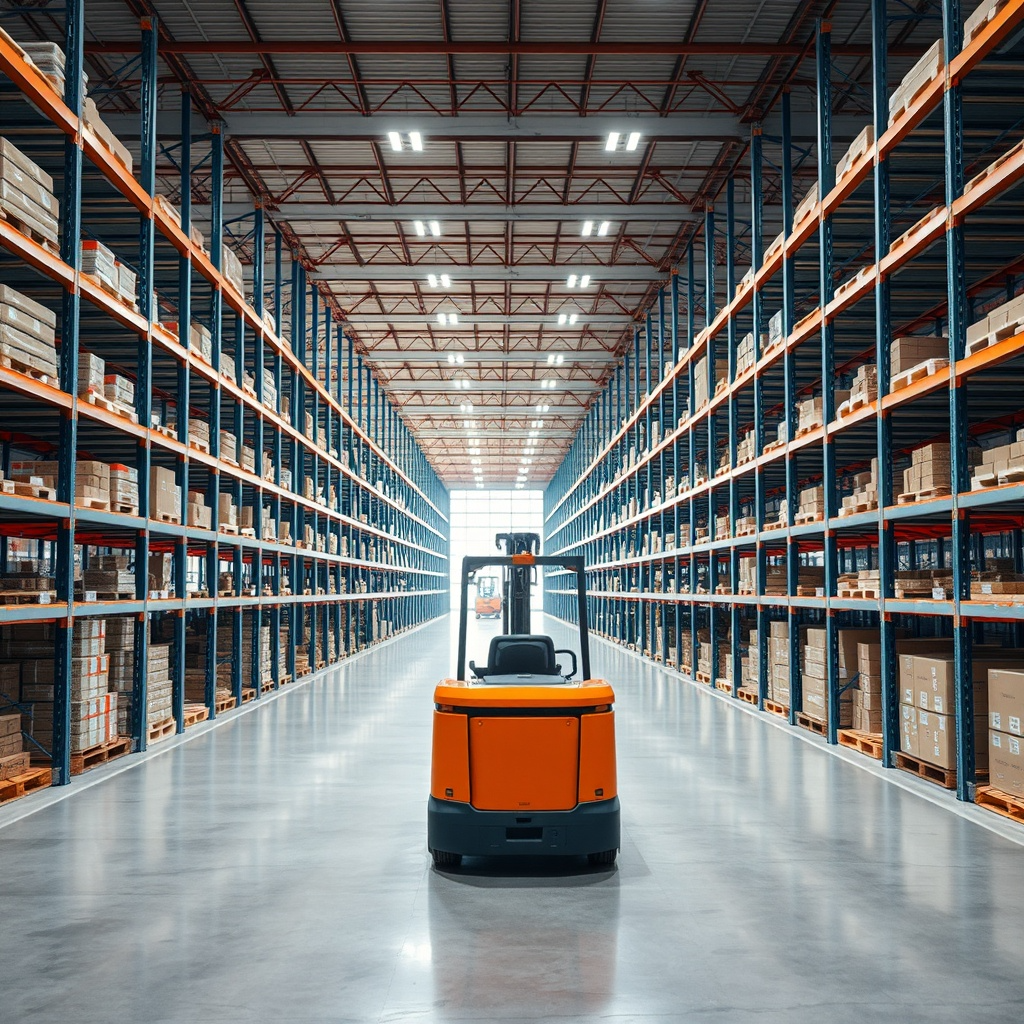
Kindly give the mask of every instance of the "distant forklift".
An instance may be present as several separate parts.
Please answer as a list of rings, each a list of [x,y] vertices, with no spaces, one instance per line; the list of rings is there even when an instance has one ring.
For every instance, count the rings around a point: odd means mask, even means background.
[[[499,582],[496,576],[479,576],[476,580],[476,591],[475,612],[477,620],[484,617],[491,618],[501,618],[503,601],[499,589]]]
[[[529,634],[531,614],[531,586],[535,582],[534,569],[527,565],[514,565],[504,570],[502,622],[504,634]],[[518,555],[538,555],[540,550],[540,534],[526,532],[518,533],[498,533],[495,538],[496,547],[501,551],[504,544],[504,555],[509,558]]]

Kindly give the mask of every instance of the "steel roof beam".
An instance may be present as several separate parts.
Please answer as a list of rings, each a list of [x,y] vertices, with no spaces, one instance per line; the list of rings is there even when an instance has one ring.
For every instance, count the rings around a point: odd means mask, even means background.
[[[425,294],[435,294],[441,298],[447,289],[426,290],[427,274],[449,274],[454,285],[467,281],[524,283],[547,282],[565,283],[569,274],[591,275],[591,290],[572,290],[573,296],[585,301],[595,294],[593,288],[598,282],[643,283],[665,279],[669,274],[645,264],[618,266],[589,265],[582,261],[575,263],[544,265],[516,265],[509,267],[498,265],[476,265],[420,263],[412,266],[386,265],[324,264],[311,273],[311,277],[323,281],[349,283],[417,282],[424,286]]]
[[[805,54],[805,46],[792,43],[739,42],[732,40],[689,42],[660,39],[654,40],[586,41],[568,40],[503,41],[499,40],[407,40],[393,39],[353,41],[325,38],[258,41],[234,39],[226,40],[160,40],[160,54],[266,55],[446,55],[541,56],[545,55],[652,56],[798,57]],[[87,53],[137,53],[141,48],[137,38],[107,42],[89,41],[84,45]],[[869,56],[870,45],[836,44],[832,51],[838,55]],[[920,47],[907,49],[902,55],[920,56]]]
[[[442,328],[445,333],[459,332],[470,330],[479,325],[517,327],[528,324],[555,329],[557,325],[557,314],[537,312],[507,316],[503,314],[459,314],[459,323]],[[378,311],[350,311],[344,315],[345,322],[365,326],[377,325],[384,326],[406,326],[421,327],[434,322],[434,317],[428,314],[414,313],[382,313]],[[597,314],[580,313],[580,320],[575,326],[576,330],[597,327],[622,328],[636,321],[632,315]],[[561,332],[572,334],[574,327],[560,327]]]
[[[452,369],[447,360],[448,353],[456,353],[463,356],[465,366],[482,363],[531,364],[539,363],[545,366],[547,356],[554,351],[566,357],[563,367],[569,365],[606,365],[618,360],[612,352],[597,350],[576,351],[560,348],[547,347],[543,350],[518,350],[507,352],[499,350],[475,350],[458,347],[449,347],[442,350],[419,349],[413,350],[367,349],[365,357],[375,364],[388,363],[407,363],[443,366]]]
[[[573,379],[556,376],[557,370],[564,368],[550,368],[558,386],[552,389],[543,388],[543,379],[502,381],[498,380],[471,381],[471,388],[467,390],[455,390],[453,380],[433,378],[426,380],[390,379],[381,381],[388,393],[404,393],[445,394],[461,400],[474,402],[474,414],[482,414],[485,410],[489,413],[496,407],[477,403],[480,395],[505,395],[537,391],[539,395],[538,401],[545,400],[548,395],[558,395],[560,390],[569,390],[578,398],[582,392],[591,393],[598,383],[590,379]],[[534,406],[515,407],[529,413]],[[458,405],[451,405],[453,413],[458,412]]]
[[[274,217],[291,223],[304,222],[352,223],[357,222],[387,222],[437,219],[443,221],[539,222],[593,220],[608,220],[640,222],[699,222],[703,216],[678,203],[627,203],[531,204],[469,203],[343,203],[335,205],[324,203],[285,202],[268,210]],[[253,215],[253,206],[243,203],[225,203],[224,216],[228,221]],[[595,234],[588,238],[580,238],[580,244],[612,243],[614,238],[601,239]],[[209,219],[209,207],[193,207],[194,219]],[[426,238],[425,242],[434,243],[445,239]]]
[[[531,114],[504,120],[491,114],[450,116],[425,113],[382,113],[365,116],[306,109],[293,114],[270,112],[226,112],[221,116],[225,137],[261,139],[292,138],[307,140],[384,140],[389,131],[422,131],[425,141],[440,140],[522,142],[590,141],[603,143],[611,130],[641,131],[645,141],[746,141],[751,129],[737,115],[685,113],[636,117],[626,113],[595,113],[584,117],[573,114]],[[141,128],[139,116],[103,111],[106,125],[121,138],[137,137]],[[793,113],[793,138],[801,141],[816,139],[816,115],[811,112]],[[833,129],[837,137],[853,137],[863,128],[863,118],[834,117]],[[174,138],[180,131],[175,110],[159,111],[157,121],[158,135]],[[781,133],[781,119],[773,113],[763,125],[766,135]],[[388,154],[414,168],[416,164],[409,154]]]

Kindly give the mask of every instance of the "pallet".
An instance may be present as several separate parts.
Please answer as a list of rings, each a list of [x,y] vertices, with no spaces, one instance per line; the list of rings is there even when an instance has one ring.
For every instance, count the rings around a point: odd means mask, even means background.
[[[914,492],[909,492],[899,495],[897,499],[897,504],[901,505],[914,504],[920,502],[938,499],[951,496],[952,492],[950,487],[939,486],[925,489]]]
[[[79,751],[73,751],[71,755],[71,775],[81,774],[85,771],[130,753],[132,745],[132,738],[119,736],[115,740],[89,747]]]
[[[114,503],[113,501],[110,505],[110,511],[114,513],[134,516],[138,516],[140,511],[138,506],[125,503]]]
[[[244,704],[255,700],[256,696],[256,689],[251,687],[242,688],[242,703]]]
[[[878,507],[877,501],[871,501],[858,504],[854,506],[841,508],[838,513],[839,517],[850,516],[866,512],[877,511]]]
[[[210,447],[209,442],[200,441],[189,437],[189,446],[209,455],[210,453]]]
[[[236,525],[228,524],[218,524],[218,532],[237,536],[239,533],[239,529]]]
[[[914,367],[891,378],[890,385],[890,393],[905,389],[920,380],[924,379],[937,373],[941,370],[949,367],[949,359],[935,358],[923,362]]]
[[[723,678],[717,678],[714,685],[715,689],[728,694],[732,694],[733,688],[731,681]]]
[[[175,428],[163,425],[156,425],[151,428],[154,432],[162,434],[170,439],[177,440],[177,433]]]
[[[989,786],[979,786],[976,791],[975,801],[979,806],[1017,822],[1024,823],[1024,799],[1007,794]]]
[[[137,303],[127,298],[116,288],[100,276],[95,274],[89,274],[83,272],[82,276],[86,278],[93,284],[113,299],[133,310],[136,314],[140,311]]]
[[[1002,485],[1024,481],[1024,466],[1013,466],[1004,471],[999,473],[997,478],[1000,485]]]
[[[827,733],[827,724],[802,712],[798,712],[796,716],[798,726],[820,736],[825,736]]]
[[[81,508],[100,511],[110,511],[110,505],[109,500],[88,497],[76,496],[74,503],[77,508]]]
[[[43,604],[56,602],[56,591],[28,591],[18,590],[16,591],[0,591],[0,605]]]
[[[838,734],[838,740],[839,744],[867,755],[877,760],[881,760],[883,755],[883,746],[881,734],[868,733],[850,729],[839,729]]]
[[[198,703],[188,703],[184,704],[183,721],[184,728],[188,728],[209,719],[209,710],[204,704]]]
[[[235,708],[237,704],[237,700],[234,696],[215,698],[215,714],[222,714]]]
[[[52,780],[52,772],[50,768],[40,767],[42,768],[32,768],[9,779],[0,780],[0,805],[23,797],[36,790],[51,786]]]
[[[162,512],[164,513],[159,513],[151,514],[149,518],[155,521],[176,525],[181,525],[181,521],[180,516],[175,516],[170,513]]]
[[[895,752],[895,759],[896,767],[947,789],[955,789],[957,784],[957,774],[955,769],[947,769],[935,766],[903,752]]]
[[[323,660],[317,660],[316,665],[316,671],[322,671],[326,666],[326,662]]]
[[[39,369],[15,352],[8,345],[2,345],[0,349],[0,367],[10,369],[44,384],[56,383],[56,378],[46,372]]]
[[[0,206],[0,219],[5,220],[27,237],[55,256],[59,256],[60,251],[58,242],[43,233],[19,216],[17,212]]]
[[[270,692],[274,689],[274,682],[272,678],[271,679],[265,680],[261,683],[261,693],[266,694]]]
[[[694,677],[697,682],[707,685],[711,685],[712,681],[710,675],[699,670],[694,673]]]
[[[173,716],[156,721],[147,727],[147,742],[151,744],[170,737],[176,732],[176,722]]]
[[[838,598],[854,600],[878,600],[880,597],[880,589],[876,588],[857,588],[849,587],[836,594]]]
[[[18,496],[36,498],[44,500],[53,501],[57,501],[57,494],[56,489],[22,482],[14,481],[14,493]]]
[[[863,408],[870,406],[877,398],[877,394],[874,398],[867,394],[859,394],[855,396],[853,395],[848,399],[842,403],[837,411],[837,417],[841,418],[852,414]]]
[[[796,525],[804,525],[817,522],[823,522],[824,518],[822,514],[815,512],[807,512],[805,513],[797,512],[794,518]]]
[[[765,699],[763,708],[771,713],[788,719],[789,715],[789,707],[769,699]]]
[[[739,699],[756,707],[759,702],[759,694],[755,691],[739,687],[738,694]]]
[[[101,393],[88,388],[85,392],[79,394],[79,401],[104,409],[110,413],[124,417],[137,424],[138,420],[137,413],[131,407],[109,399]]]

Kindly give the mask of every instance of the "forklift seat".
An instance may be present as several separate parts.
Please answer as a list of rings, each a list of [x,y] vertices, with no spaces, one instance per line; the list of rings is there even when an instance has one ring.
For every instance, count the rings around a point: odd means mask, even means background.
[[[471,664],[474,673],[486,682],[507,684],[517,681],[541,683],[564,682],[560,665],[555,662],[555,652],[552,639],[546,635],[514,634],[491,638],[487,665],[479,668]]]

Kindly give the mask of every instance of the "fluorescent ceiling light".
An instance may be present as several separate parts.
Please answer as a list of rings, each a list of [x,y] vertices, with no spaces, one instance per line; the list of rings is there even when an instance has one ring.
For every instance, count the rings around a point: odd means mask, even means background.
[[[590,275],[583,275],[580,280],[580,289],[587,289],[589,286],[591,278]]]
[[[572,313],[569,317],[568,321],[569,325],[575,325],[578,318],[578,314]]]
[[[524,489],[524,484],[522,483],[516,483],[515,488],[515,489],[519,490]],[[477,486],[481,486],[483,485],[479,485]]]
[[[611,225],[609,221],[602,221],[598,229],[598,236],[603,237],[607,236]]]
[[[415,232],[418,237],[425,237],[426,233],[424,222],[421,220],[415,220],[413,224]]]
[[[576,286],[578,278],[576,274],[570,274],[567,280],[567,287],[570,289],[574,289]]]
[[[539,413],[545,413],[549,411],[549,405],[541,403],[538,403],[535,407],[535,411]]]
[[[581,230],[581,235],[584,237],[589,237],[593,230],[593,220],[586,220],[583,224]]]
[[[439,312],[437,315],[437,321],[440,326],[446,326],[448,321],[447,314],[443,312]]]
[[[613,152],[616,150],[620,137],[620,133],[616,132],[610,132],[607,138],[605,149],[608,152]]]
[[[440,281],[442,286],[446,289],[450,288],[451,284],[451,280],[449,275],[443,272],[440,276]]]
[[[564,312],[558,315],[558,322],[557,320],[559,326],[564,326],[567,321],[567,316]]]
[[[429,225],[430,231],[433,237],[441,237],[441,230],[440,226],[439,221],[435,220],[430,220]]]
[[[478,458],[475,458],[471,460],[471,464],[477,466],[481,465],[482,461],[482,460]]]
[[[454,365],[456,361],[455,353],[448,353],[447,360],[450,365]]]
[[[396,131],[388,131],[388,137],[392,150],[400,153],[402,149],[402,141],[400,133]]]
[[[421,133],[417,131],[409,132],[408,136],[412,150],[416,152],[423,152],[423,142]]]
[[[637,149],[641,136],[641,132],[631,132],[628,137],[626,144],[626,150],[629,152],[633,152]]]
[[[449,325],[458,325],[458,320],[457,313],[453,312],[449,314],[448,319]]]
[[[429,285],[432,289],[436,289],[438,286],[438,277],[432,273],[428,275],[428,281]]]
[[[547,355],[547,365],[553,365],[554,363],[555,357],[553,353]]]

